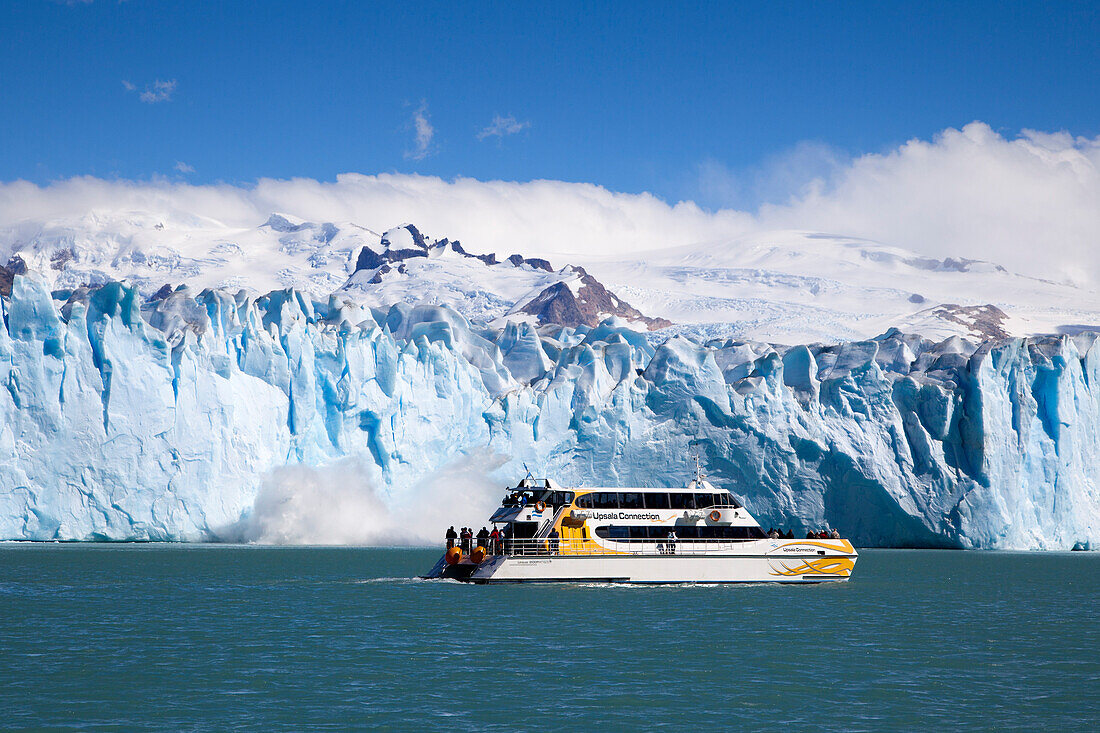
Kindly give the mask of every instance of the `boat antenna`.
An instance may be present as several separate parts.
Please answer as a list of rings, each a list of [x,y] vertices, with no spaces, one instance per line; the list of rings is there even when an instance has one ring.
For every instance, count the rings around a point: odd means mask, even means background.
[[[688,443],[692,448],[692,454],[694,461],[694,481],[699,482],[706,477],[701,468],[700,458],[698,448],[699,442],[697,438]]]

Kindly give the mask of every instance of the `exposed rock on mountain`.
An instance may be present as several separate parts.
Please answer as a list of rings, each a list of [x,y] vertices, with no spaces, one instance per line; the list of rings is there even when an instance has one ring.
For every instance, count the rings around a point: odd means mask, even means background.
[[[0,295],[8,297],[11,293],[14,276],[24,274],[27,272],[26,266],[23,260],[17,255],[10,258],[6,266],[0,266]]]
[[[958,335],[974,343],[1007,338],[1010,334],[1008,327],[1009,317],[1003,310],[991,304],[965,306],[952,303],[946,303],[919,311],[900,323],[899,327],[908,332],[921,334],[931,338],[945,338],[952,334]]]
[[[569,271],[573,277],[550,285],[526,302],[517,305],[511,312],[533,314],[540,324],[557,324],[573,328],[583,325],[594,327],[607,318],[614,315],[626,321],[644,323],[650,331],[673,325],[665,319],[647,317],[609,291],[581,267],[570,267],[561,272]]]
[[[573,328],[583,325],[594,327],[607,317],[616,316],[630,322],[643,324],[651,330],[668,326],[672,323],[664,319],[647,317],[612,293],[581,267],[568,266],[556,273],[548,260],[537,258],[526,258],[518,254],[511,255],[503,262],[498,262],[495,254],[477,255],[468,253],[459,242],[442,239],[431,242],[413,225],[407,224],[385,232],[377,247],[364,246],[357,258],[356,270],[345,289],[366,292],[369,287],[385,285],[388,279],[401,278],[420,283],[425,296],[432,288],[432,284],[440,281],[438,268],[433,270],[434,280],[426,281],[432,276],[415,272],[407,267],[416,258],[441,261],[453,261],[455,257],[467,264],[479,263],[486,268],[501,266],[538,274],[545,273],[551,277],[540,276],[535,282],[544,281],[534,294],[521,299],[512,306],[508,313],[534,315],[539,325],[554,324]],[[487,269],[479,273],[475,266],[469,277],[470,284],[509,277],[500,271]]]

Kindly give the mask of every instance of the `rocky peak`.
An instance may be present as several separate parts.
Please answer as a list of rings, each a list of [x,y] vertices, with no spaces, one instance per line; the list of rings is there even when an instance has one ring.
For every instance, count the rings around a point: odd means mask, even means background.
[[[6,266],[0,266],[0,295],[5,296],[11,295],[14,280],[14,276],[19,275],[26,274],[27,268],[25,261],[18,255],[14,255],[9,260]]]
[[[393,270],[392,264],[415,257],[430,257],[438,255],[448,250],[463,257],[478,260],[488,266],[501,264],[495,253],[476,254],[466,251],[458,240],[453,241],[446,238],[432,241],[415,226],[411,224],[404,224],[399,227],[389,230],[382,235],[378,247],[364,246],[360,251],[356,260],[355,271],[366,270],[379,270],[369,282],[381,282],[377,278]],[[515,267],[521,267],[525,265],[548,272],[554,272],[553,268],[547,260],[539,258],[526,258],[518,254],[513,254],[504,261]]]
[[[550,285],[524,304],[518,306],[512,311],[536,316],[540,325],[552,323],[573,328],[582,325],[594,327],[610,316],[616,316],[628,321],[643,322],[650,331],[673,325],[664,318],[649,318],[608,290],[581,266],[566,267],[562,272],[569,272],[573,277]]]
[[[436,258],[445,255],[478,261],[488,267],[498,266],[547,273],[536,279],[548,284],[533,297],[513,305],[510,312],[535,315],[539,323],[575,327],[582,325],[595,326],[610,316],[617,316],[628,321],[644,323],[652,331],[672,324],[667,320],[649,318],[612,293],[581,267],[568,266],[555,275],[555,270],[549,261],[541,258],[529,258],[514,253],[500,262],[495,253],[473,254],[464,249],[460,242],[445,238],[433,240],[410,223],[384,232],[377,245],[363,246],[358,254],[352,281],[356,286],[368,289],[415,271],[416,258]],[[503,277],[506,271],[499,271]]]

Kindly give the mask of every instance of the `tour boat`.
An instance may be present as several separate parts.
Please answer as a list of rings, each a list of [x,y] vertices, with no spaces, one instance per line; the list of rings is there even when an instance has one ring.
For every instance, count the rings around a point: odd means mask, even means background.
[[[810,583],[848,581],[859,554],[846,539],[826,538],[789,539],[769,537],[733,493],[718,489],[697,474],[686,488],[561,488],[546,479],[526,478],[506,493],[503,503],[488,520],[503,536],[502,540],[450,539],[444,555],[424,578],[446,578],[477,583],[526,582],[699,583]]]

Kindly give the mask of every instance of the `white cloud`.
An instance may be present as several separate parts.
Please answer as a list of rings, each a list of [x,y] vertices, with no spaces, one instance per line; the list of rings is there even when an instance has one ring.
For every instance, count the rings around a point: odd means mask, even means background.
[[[343,174],[334,181],[261,179],[254,186],[196,185],[161,180],[139,182],[80,177],[41,186],[22,181],[0,184],[0,230],[20,221],[82,217],[93,211],[147,210],[180,222],[206,217],[234,226],[257,227],[273,210],[321,221],[355,221],[378,231],[408,220],[433,235],[460,239],[473,250],[579,259],[600,254],[614,255],[701,242],[720,242],[755,231],[790,227],[868,238],[936,257],[954,256],[993,260],[1021,273],[1100,284],[1100,140],[1026,131],[1017,138],[1005,138],[979,122],[959,130],[949,129],[929,141],[913,140],[890,152],[806,167],[810,180],[781,183],[784,199],[751,211],[728,208],[709,211],[691,202],[671,204],[649,194],[620,194],[595,185],[542,180],[521,183],[389,174],[375,175]],[[773,181],[773,173],[761,171],[760,180]]]
[[[960,256],[996,261],[1016,271],[1064,280],[1100,282],[1100,139],[1075,138],[1065,133],[1049,134],[1026,130],[1014,140],[1003,137],[983,123],[974,122],[958,130],[949,128],[930,141],[913,140],[888,153],[858,157],[827,180],[811,181],[803,194],[791,202],[763,206],[756,217],[762,227],[795,227],[864,237],[901,246],[935,257]]]
[[[195,172],[195,169],[190,165],[182,161],[177,161],[174,167],[175,170],[183,174],[190,174]]]
[[[177,84],[176,79],[164,81],[160,80],[156,80],[151,87],[147,87],[140,95],[141,101],[147,103],[155,103],[163,101],[170,101],[175,91]]]
[[[477,140],[483,140],[488,137],[495,136],[502,138],[507,135],[515,134],[531,126],[529,121],[518,122],[514,116],[503,117],[499,115],[495,115],[491,124],[480,131],[477,135]]]
[[[713,208],[730,208],[755,209],[763,203],[787,203],[808,193],[811,188],[832,181],[851,164],[851,158],[842,151],[817,141],[802,141],[790,148],[765,158],[761,163],[743,169],[735,170],[714,159],[706,159],[698,166],[695,196],[696,203]]]
[[[427,157],[431,152],[430,148],[434,135],[434,129],[427,117],[427,104],[423,101],[414,114],[412,124],[415,133],[414,144],[414,149],[405,153],[404,158],[420,161]]]
[[[148,85],[140,92],[139,97],[141,101],[149,104],[167,101],[171,101],[173,95],[177,86],[177,80],[163,80],[157,79],[152,84]],[[137,91],[137,86],[128,80],[122,80],[122,84],[127,91],[132,92]]]

